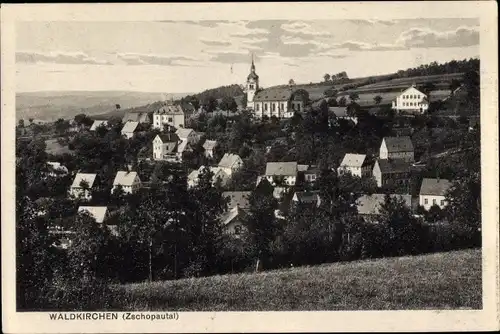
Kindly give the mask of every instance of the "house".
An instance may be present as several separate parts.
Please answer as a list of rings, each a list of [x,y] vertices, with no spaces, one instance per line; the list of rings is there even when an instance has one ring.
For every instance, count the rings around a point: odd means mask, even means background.
[[[312,205],[318,207],[321,205],[321,200],[319,195],[319,191],[298,191],[294,193],[292,200],[295,205],[302,204]]]
[[[158,161],[161,160],[165,160],[173,162],[178,162],[179,160],[176,154],[178,146],[181,142],[178,136],[174,133],[160,133],[154,138],[153,143],[153,159]]]
[[[92,125],[90,129],[90,131],[96,131],[97,128],[101,126],[103,126],[107,127],[108,125],[108,121],[104,120],[95,120]]]
[[[181,141],[185,141],[190,144],[195,144],[200,139],[198,134],[192,129],[188,128],[178,128],[176,132],[175,132]]]
[[[168,102],[153,113],[153,128],[158,129],[163,129],[164,125],[167,124],[176,128],[183,128],[186,120],[184,111],[181,105],[177,104],[173,104],[172,102]]]
[[[372,172],[378,187],[388,186],[400,184],[409,184],[410,173],[411,163],[401,159],[376,159]]]
[[[354,176],[363,177],[367,177],[371,176],[373,166],[370,163],[366,154],[362,154],[346,153],[340,165],[337,169],[338,175],[341,175],[347,172]]]
[[[420,91],[413,84],[412,86],[403,91],[396,99],[395,101],[392,101],[392,108],[398,112],[402,112],[423,114],[428,111],[429,105],[429,100],[426,94]]]
[[[237,206],[230,209],[223,214],[220,219],[225,233],[233,236],[239,238],[245,231],[245,220],[248,215],[245,209],[243,209]]]
[[[75,198],[82,197],[88,200],[91,199],[91,192],[95,182],[97,174],[91,173],[77,173],[72,184],[70,188],[70,196]]]
[[[452,184],[449,180],[443,179],[423,178],[419,194],[419,205],[422,206],[425,210],[429,210],[433,205],[437,205],[442,209],[447,205],[446,196],[447,191],[451,188]]]
[[[111,221],[115,222],[106,206],[80,206],[78,209],[78,213],[82,213],[85,212],[89,214],[100,226],[106,226],[112,235],[118,236],[118,229],[116,223],[110,224]],[[71,244],[71,240],[69,240],[69,245]]]
[[[361,216],[366,220],[371,221],[376,221],[381,212],[382,205],[385,203],[386,194],[377,193],[379,194],[363,195],[358,198],[356,202],[358,213]],[[405,204],[410,210],[414,211],[415,209],[414,202],[411,195],[407,194],[390,194],[389,198],[403,200]]]
[[[243,162],[239,155],[235,154],[227,153],[225,153],[218,165],[228,176],[230,176],[240,168],[242,167],[243,163]]]
[[[68,170],[65,166],[58,162],[47,162],[47,166],[49,171],[48,175],[52,177],[64,176],[68,174]]]
[[[141,186],[141,181],[136,171],[118,171],[113,182],[113,186],[112,191],[113,193],[120,185],[122,188],[125,194],[131,194],[137,191]]]
[[[122,119],[122,123],[124,124],[130,121],[141,123],[143,123],[150,124],[152,119],[152,114],[151,112],[139,111],[135,111],[131,110],[133,111],[126,112]]]
[[[319,175],[320,171],[318,167],[314,165],[309,165],[299,164],[298,163],[297,168],[298,175],[303,175],[304,177],[304,181],[308,183],[312,183],[315,182]]]
[[[278,185],[283,185],[294,186],[296,182],[297,176],[298,171],[297,162],[268,162],[266,166],[265,176],[271,185],[275,186]]]
[[[207,158],[213,158],[214,152],[214,150],[217,144],[217,141],[213,140],[205,140],[204,144],[203,145],[204,151],[205,149],[204,153]]]
[[[381,144],[379,151],[379,159],[400,159],[404,160],[408,162],[414,162],[414,148],[410,137],[406,136],[400,137],[384,137]]]
[[[93,218],[95,219],[96,223],[102,224],[108,217],[108,211],[106,206],[79,206],[78,211],[78,213],[86,212],[87,213]]]
[[[354,115],[349,115],[347,106],[342,106],[344,107],[328,107],[328,111],[329,117],[331,117],[335,116],[335,118],[344,120],[351,121],[355,124],[359,123],[358,122],[358,118]]]
[[[127,122],[126,122],[121,131],[122,136],[124,136],[128,139],[131,139],[133,136],[139,124],[139,122],[133,121],[129,121]]]
[[[252,61],[249,75],[247,77],[246,87],[247,101],[247,108],[253,111],[256,118],[261,118],[264,116],[270,117],[274,116],[278,118],[291,118],[295,112],[302,112],[306,102],[302,94],[295,94],[296,90],[291,86],[281,86],[264,89],[260,89],[259,84],[259,77],[256,73],[254,61],[252,56]]]
[[[229,175],[226,174],[222,168],[218,167],[208,167],[211,172],[213,173],[212,180],[212,185],[215,185],[218,180],[220,180],[222,186],[226,185],[230,178]],[[198,185],[200,173],[204,171],[207,167],[203,166],[200,166],[197,170],[193,170],[188,176],[187,181],[188,188],[194,187]]]

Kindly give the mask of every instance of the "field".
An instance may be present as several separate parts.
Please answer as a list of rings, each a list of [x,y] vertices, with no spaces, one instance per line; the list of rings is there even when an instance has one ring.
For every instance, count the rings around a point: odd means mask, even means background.
[[[482,304],[481,261],[481,250],[468,250],[411,257],[390,258],[366,261],[350,262],[272,271],[254,274],[249,273],[170,281],[113,286],[113,298],[123,310],[144,311],[148,310],[191,311],[274,311],[297,310],[384,310],[407,309],[480,309]]]
[[[58,139],[47,139],[49,140],[45,140],[46,148],[46,152],[50,154],[57,155],[61,155],[65,153],[69,154],[73,154],[73,152],[69,149],[67,145],[65,146],[61,145],[57,140]]]

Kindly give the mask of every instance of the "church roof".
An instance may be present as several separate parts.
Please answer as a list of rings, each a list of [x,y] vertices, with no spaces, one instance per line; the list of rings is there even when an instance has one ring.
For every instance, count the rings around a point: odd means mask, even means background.
[[[293,92],[287,87],[281,87],[277,88],[270,88],[262,90],[256,93],[255,98],[254,96],[254,101],[286,101],[290,100],[291,97]]]
[[[254,72],[252,72],[248,75],[247,80],[253,79],[254,80],[258,80],[259,78],[259,76]]]

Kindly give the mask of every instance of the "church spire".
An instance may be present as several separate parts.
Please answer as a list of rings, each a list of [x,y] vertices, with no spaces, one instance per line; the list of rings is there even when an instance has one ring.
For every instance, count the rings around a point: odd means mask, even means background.
[[[251,57],[251,72],[254,73],[255,71],[254,59],[254,55],[252,52]]]

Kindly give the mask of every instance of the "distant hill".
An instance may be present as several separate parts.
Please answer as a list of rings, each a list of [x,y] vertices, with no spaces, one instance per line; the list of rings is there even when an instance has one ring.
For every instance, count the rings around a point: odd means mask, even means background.
[[[144,106],[155,101],[159,101],[167,99],[178,99],[188,94],[172,94],[140,92],[124,91],[76,91],[48,92],[38,92],[16,93],[16,119],[27,119],[32,118],[37,121],[54,121],[60,118],[69,119],[73,118],[76,114],[84,113],[90,116],[101,114],[116,110],[116,104],[120,105],[122,109]]]

